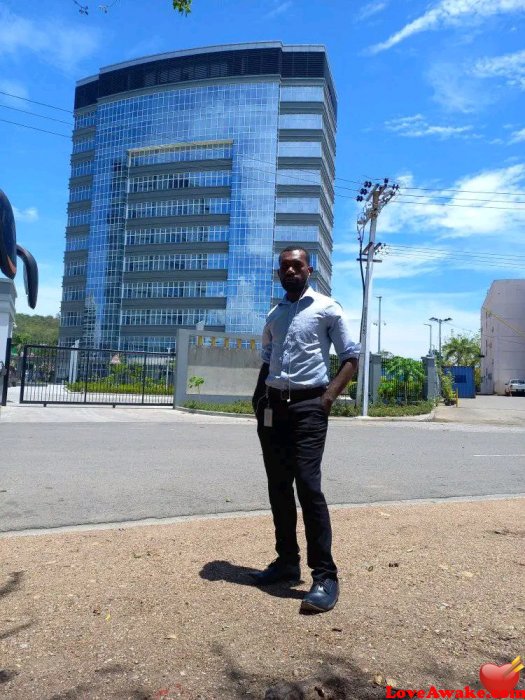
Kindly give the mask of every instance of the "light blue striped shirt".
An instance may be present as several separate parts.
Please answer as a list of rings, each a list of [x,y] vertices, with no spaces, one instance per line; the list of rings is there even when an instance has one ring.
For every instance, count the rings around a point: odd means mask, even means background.
[[[269,374],[266,380],[266,385],[279,389],[295,389],[325,386],[329,383],[329,353],[332,343],[340,361],[359,357],[360,345],[351,341],[348,323],[344,317],[341,306],[331,298],[321,294],[308,287],[299,302],[290,302],[285,295],[279,304],[272,309],[268,315],[263,331],[261,357],[263,362],[269,364]]]

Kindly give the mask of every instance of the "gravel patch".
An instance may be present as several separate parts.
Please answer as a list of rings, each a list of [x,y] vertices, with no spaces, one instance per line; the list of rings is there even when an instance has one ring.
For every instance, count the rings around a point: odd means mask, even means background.
[[[478,671],[482,662],[506,663],[525,650],[524,551],[525,499],[333,509],[334,555],[340,568],[341,597],[333,612],[321,615],[298,615],[300,601],[311,581],[304,562],[304,583],[295,588],[277,585],[264,590],[249,585],[249,571],[263,567],[274,557],[271,519],[267,516],[191,521],[167,525],[5,538],[0,540],[0,692],[6,700],[208,699],[266,698],[384,698],[386,682],[400,688],[463,688],[466,683],[479,689]]]

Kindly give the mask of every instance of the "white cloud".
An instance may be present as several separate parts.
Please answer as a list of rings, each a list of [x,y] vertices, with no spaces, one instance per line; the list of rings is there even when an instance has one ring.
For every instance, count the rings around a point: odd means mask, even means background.
[[[285,13],[292,6],[293,2],[292,0],[284,0],[284,2],[276,3],[274,8],[269,11],[265,16],[265,19],[271,19]]]
[[[477,112],[482,108],[497,100],[497,95],[492,91],[487,91],[482,79],[477,79],[470,75],[466,75],[462,72],[457,63],[447,63],[440,62],[432,64],[426,73],[426,78],[433,89],[433,100],[448,112],[470,113]]]
[[[68,73],[75,72],[79,63],[87,57],[93,54],[98,47],[99,41],[98,37],[91,28],[85,26],[81,29],[54,19],[41,19],[35,21],[16,14],[4,7],[0,6],[0,56],[16,56],[20,54],[31,53],[38,54],[41,59]]]
[[[509,85],[516,86],[525,91],[525,49],[517,52],[494,57],[487,57],[477,60],[470,72],[475,76],[482,78],[490,78],[503,77]]]
[[[395,33],[386,40],[371,47],[370,52],[377,53],[389,49],[415,34],[448,26],[454,26],[459,27],[466,24],[471,25],[474,19],[482,20],[500,14],[507,14],[520,12],[525,10],[525,0],[441,0],[422,15],[405,25],[402,29]]]
[[[355,17],[356,21],[364,21],[378,14],[384,10],[388,5],[387,0],[380,1],[376,0],[377,1],[370,2],[363,6],[358,12]]]
[[[37,207],[29,207],[24,210],[21,210],[14,206],[13,207],[13,211],[16,223],[33,223],[37,221],[39,217]]]
[[[386,129],[402,136],[415,138],[429,136],[435,136],[441,139],[445,139],[453,137],[472,138],[476,136],[472,133],[472,126],[445,126],[429,124],[422,114],[416,114],[416,115],[398,118],[386,121],[384,125]]]
[[[465,238],[473,236],[492,237],[499,241],[504,232],[507,243],[522,242],[525,223],[525,199],[522,194],[525,190],[525,163],[519,163],[505,168],[490,170],[461,178],[450,186],[455,192],[443,189],[427,195],[426,191],[409,189],[416,186],[410,173],[397,179],[400,184],[400,193],[381,213],[381,231],[387,233],[398,233],[432,231],[444,238]],[[420,183],[419,187],[425,187],[425,183]]]
[[[520,142],[525,141],[525,128],[521,129],[512,133],[511,138],[509,142],[511,144]]]

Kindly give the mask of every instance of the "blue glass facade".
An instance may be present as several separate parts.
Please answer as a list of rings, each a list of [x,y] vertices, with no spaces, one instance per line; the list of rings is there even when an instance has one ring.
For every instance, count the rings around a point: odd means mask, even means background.
[[[121,89],[125,67],[103,72],[98,77],[82,82],[77,89],[63,296],[61,341],[67,343],[79,339],[86,346],[162,351],[173,346],[177,325],[192,326],[203,320],[206,327],[235,332],[259,333],[276,293],[274,255],[291,240],[307,244],[317,264],[316,284],[321,291],[329,292],[333,190],[333,146],[335,135],[335,107],[332,83],[324,76],[284,79],[281,73],[234,76],[209,77],[215,64],[208,62],[208,79],[183,84],[180,72],[175,84],[156,84],[135,89]],[[296,48],[273,43],[267,51],[281,51],[287,72],[304,70],[289,60]],[[314,55],[304,72],[312,72],[321,54],[326,72],[326,57],[321,47],[302,47],[301,55]],[[146,83],[151,60],[130,64],[127,83],[142,65],[141,79]],[[162,61],[156,60],[155,81],[162,82]],[[183,51],[186,63],[194,58]],[[264,55],[257,64],[264,70]],[[219,55],[212,48],[207,56]],[[245,47],[236,53],[251,53]]]

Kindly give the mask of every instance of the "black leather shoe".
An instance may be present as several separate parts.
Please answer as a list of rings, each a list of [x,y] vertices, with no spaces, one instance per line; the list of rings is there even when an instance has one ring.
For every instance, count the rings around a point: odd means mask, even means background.
[[[297,564],[285,564],[278,559],[273,562],[263,571],[250,574],[253,580],[255,585],[262,586],[270,585],[282,581],[286,581],[292,584],[296,584],[300,582],[300,566]]]
[[[300,608],[300,612],[326,612],[332,610],[335,606],[337,602],[339,593],[339,586],[337,581],[333,579],[325,579],[320,581],[314,582],[310,590],[303,599]]]

